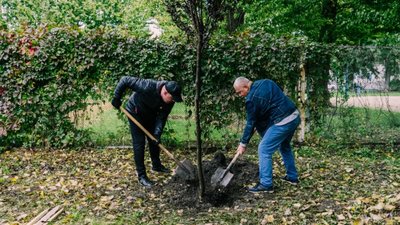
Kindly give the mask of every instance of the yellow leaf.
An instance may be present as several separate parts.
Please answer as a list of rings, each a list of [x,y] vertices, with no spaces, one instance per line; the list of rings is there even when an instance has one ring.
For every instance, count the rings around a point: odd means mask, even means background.
[[[395,221],[391,219],[386,219],[385,222],[386,225],[393,225]]]
[[[354,221],[353,220],[353,225],[362,225],[363,223],[363,221],[359,218],[357,219]]]
[[[371,199],[369,198],[363,198],[360,200],[364,203],[370,203],[371,201]]]
[[[16,177],[10,178],[10,179],[12,183],[16,183],[19,178],[18,177],[17,175]]]

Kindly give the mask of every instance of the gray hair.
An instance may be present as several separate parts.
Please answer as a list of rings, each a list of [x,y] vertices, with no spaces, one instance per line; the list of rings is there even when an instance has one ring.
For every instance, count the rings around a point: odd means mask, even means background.
[[[243,76],[236,78],[233,85],[235,87],[244,86],[246,85],[251,81],[245,77],[241,77]]]

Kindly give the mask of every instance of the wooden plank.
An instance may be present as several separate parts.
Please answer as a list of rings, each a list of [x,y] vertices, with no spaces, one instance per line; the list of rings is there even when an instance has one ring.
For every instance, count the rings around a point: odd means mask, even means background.
[[[55,214],[56,214],[60,207],[61,206],[57,206],[55,207],[51,210],[44,216],[40,219],[38,223],[34,224],[36,225],[43,224],[47,224],[49,218],[50,218]]]
[[[33,225],[41,219],[50,209],[51,208],[47,208],[29,222],[27,225]]]
[[[53,208],[49,208],[43,211],[37,216],[28,223],[27,225],[44,225],[56,218],[63,210],[63,207],[59,206],[57,206]]]
[[[52,221],[54,219],[63,211],[63,209],[61,206],[60,210],[51,217],[48,219],[48,222]]]

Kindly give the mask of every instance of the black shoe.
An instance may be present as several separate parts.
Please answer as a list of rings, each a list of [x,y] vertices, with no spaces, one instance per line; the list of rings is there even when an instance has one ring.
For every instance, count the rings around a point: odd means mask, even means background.
[[[274,192],[273,187],[274,186],[265,186],[259,183],[258,182],[255,186],[248,189],[249,192],[254,193],[265,192],[272,193]]]
[[[285,176],[281,178],[281,180],[285,181],[293,185],[298,185],[299,184],[299,180],[297,179],[291,179],[287,177],[289,176]]]
[[[170,173],[171,171],[167,168],[165,166],[161,165],[160,167],[152,167],[152,170],[156,172],[163,173]]]
[[[139,176],[139,183],[145,187],[148,187],[149,188],[153,186],[154,184],[154,182],[149,179],[149,178],[145,176],[141,176],[140,178]]]

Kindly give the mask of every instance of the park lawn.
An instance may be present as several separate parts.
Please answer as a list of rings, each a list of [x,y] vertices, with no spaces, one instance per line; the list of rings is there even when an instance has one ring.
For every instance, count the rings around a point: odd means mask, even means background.
[[[238,184],[244,187],[238,190],[231,202],[217,206],[205,202],[179,205],[174,203],[183,199],[170,199],[177,190],[168,188],[168,184],[174,180],[169,176],[162,176],[149,172],[149,176],[158,183],[157,188],[148,190],[142,188],[136,180],[132,159],[132,151],[125,149],[117,149],[103,150],[85,149],[81,151],[63,150],[33,150],[18,149],[0,154],[0,223],[17,224],[26,223],[46,208],[60,205],[64,206],[64,212],[57,217],[54,224],[275,224],[345,224],[380,223],[395,224],[400,223],[400,158],[398,147],[384,147],[380,149],[338,149],[324,146],[295,148],[301,182],[299,186],[291,186],[277,179],[285,173],[277,153],[274,160],[275,194],[253,194],[246,192],[245,187],[251,183]],[[252,164],[256,169],[257,159],[256,150],[253,145],[239,161],[242,164]],[[182,149],[175,149],[174,153],[179,158],[188,158],[194,162],[195,154]],[[174,167],[173,163],[162,155],[162,159],[170,168]],[[233,155],[235,149],[231,149],[226,155]],[[214,155],[210,154],[204,157],[209,160]],[[188,188],[183,183],[181,189]],[[257,171],[247,171],[253,173]]]
[[[365,91],[361,92],[360,96],[400,96],[400,92],[396,91],[387,92],[381,91],[382,92],[376,91]],[[348,91],[347,94],[350,97],[354,97],[359,96],[354,92],[356,91]],[[340,96],[344,96],[344,94],[342,93],[338,93],[334,92],[333,91],[332,96],[336,96],[336,95]]]
[[[122,113],[117,111],[110,104],[100,105],[101,111],[98,106],[93,107],[92,110],[87,112],[87,119],[77,127],[90,130],[91,135],[90,137],[95,146],[103,147],[110,146],[131,146],[131,138],[129,129],[127,119]],[[179,144],[187,142],[193,142],[196,140],[195,135],[195,122],[193,118],[186,120],[185,106],[182,104],[176,104],[173,108],[168,118],[162,139],[163,143],[170,143]],[[219,142],[220,144],[225,145],[234,138],[239,141],[239,131],[236,129],[231,129],[227,128],[219,131],[212,131],[210,136],[212,140]]]
[[[318,127],[319,135],[323,136],[326,139],[336,140],[336,142],[349,143],[349,142],[356,143],[363,143],[367,142],[372,143],[382,143],[399,142],[400,138],[400,112],[390,112],[378,109],[371,109],[352,107],[339,107],[337,108],[331,108],[324,121],[323,122],[323,126]]]

